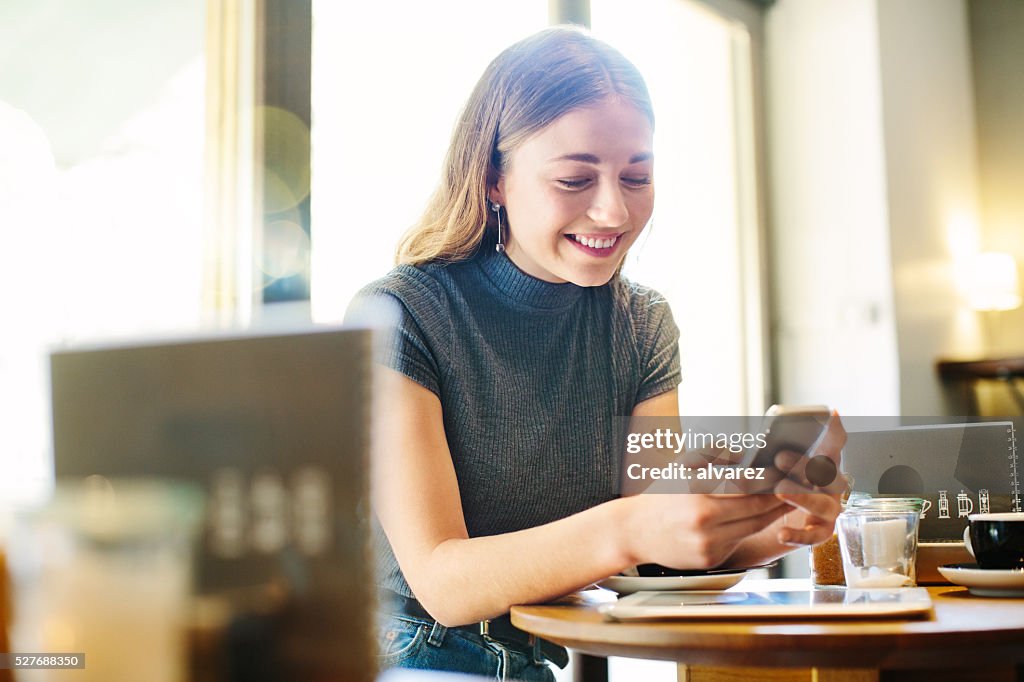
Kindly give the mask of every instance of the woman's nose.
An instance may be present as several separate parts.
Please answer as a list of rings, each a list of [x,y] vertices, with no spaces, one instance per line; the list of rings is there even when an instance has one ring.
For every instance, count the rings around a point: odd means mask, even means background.
[[[623,195],[622,190],[617,183],[601,183],[587,212],[588,218],[598,226],[609,227],[617,227],[622,225],[627,221],[629,214]]]

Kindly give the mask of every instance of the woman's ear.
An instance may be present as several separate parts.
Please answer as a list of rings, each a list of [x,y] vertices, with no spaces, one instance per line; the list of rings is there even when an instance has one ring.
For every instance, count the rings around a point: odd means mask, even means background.
[[[492,203],[496,203],[503,206],[506,204],[504,194],[504,176],[499,176],[495,182],[491,184],[488,193],[488,198]]]
[[[487,169],[487,201],[505,206],[505,176],[500,173],[494,166],[488,164]]]

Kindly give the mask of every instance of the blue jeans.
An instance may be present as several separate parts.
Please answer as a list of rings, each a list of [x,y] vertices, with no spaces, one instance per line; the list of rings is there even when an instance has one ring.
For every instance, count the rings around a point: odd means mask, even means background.
[[[458,629],[449,629],[437,623],[408,616],[382,613],[379,617],[378,634],[378,663],[381,670],[394,667],[458,672],[478,675],[501,681],[518,680],[529,682],[554,682],[554,676],[547,663],[541,659],[539,649],[535,648],[524,651],[485,636]]]

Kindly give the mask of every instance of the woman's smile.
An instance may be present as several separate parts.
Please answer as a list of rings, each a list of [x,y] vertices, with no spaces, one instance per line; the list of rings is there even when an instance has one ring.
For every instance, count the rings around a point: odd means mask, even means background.
[[[591,256],[599,258],[607,258],[614,254],[622,240],[620,239],[623,233],[617,233],[612,235],[590,234],[568,234],[564,237],[581,251]]]

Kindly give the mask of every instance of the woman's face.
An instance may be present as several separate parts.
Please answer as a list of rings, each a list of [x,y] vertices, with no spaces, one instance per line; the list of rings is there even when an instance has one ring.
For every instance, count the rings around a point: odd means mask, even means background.
[[[508,225],[506,253],[517,267],[528,274],[553,283],[571,282],[581,286],[598,286],[610,281],[628,249],[647,225],[653,210],[654,191],[653,182],[652,127],[644,114],[632,104],[615,97],[565,114],[511,151],[507,172],[500,176],[489,197],[506,208]]]

